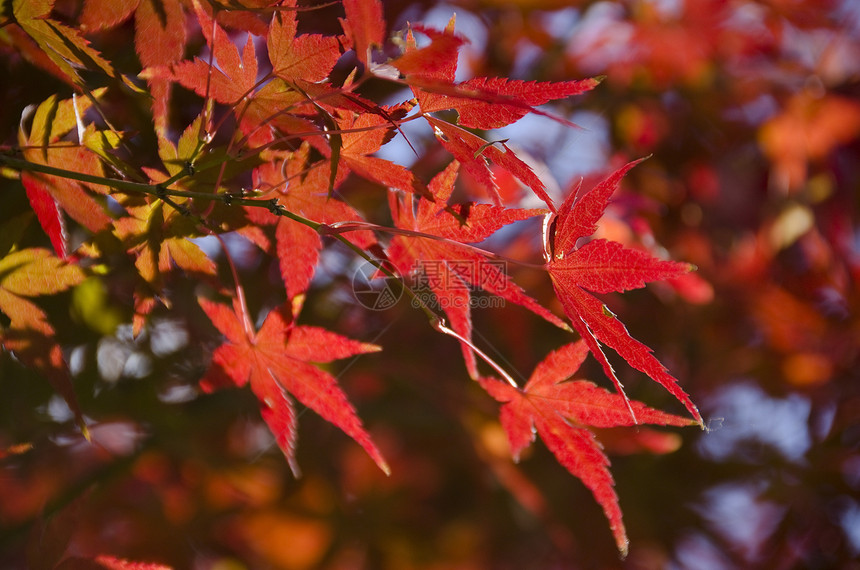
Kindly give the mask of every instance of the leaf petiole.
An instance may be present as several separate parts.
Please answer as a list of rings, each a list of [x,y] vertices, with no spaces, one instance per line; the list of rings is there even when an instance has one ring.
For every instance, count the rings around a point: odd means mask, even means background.
[[[487,363],[509,383],[513,388],[520,389],[515,380],[499,365],[473,343],[468,339],[459,334],[445,325],[443,319],[438,318],[431,323],[433,328],[442,333],[453,337],[465,344]]]

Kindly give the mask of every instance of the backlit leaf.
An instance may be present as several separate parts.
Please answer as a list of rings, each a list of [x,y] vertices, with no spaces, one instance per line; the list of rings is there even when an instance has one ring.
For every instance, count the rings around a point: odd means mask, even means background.
[[[83,82],[78,70],[85,69],[100,69],[112,77],[116,75],[112,65],[100,55],[98,51],[90,47],[89,43],[79,31],[50,18],[50,13],[56,0],[12,0],[12,9],[16,22],[39,46],[57,67],[72,80],[79,85]]]
[[[343,201],[328,197],[327,164],[320,163],[306,170],[309,147],[305,145],[284,162],[280,169],[273,164],[264,164],[255,171],[258,187],[276,190],[278,203],[293,212],[322,223],[331,223],[343,220],[361,220],[361,215]],[[249,208],[247,212],[248,218],[258,226],[275,225],[275,249],[288,297],[292,299],[306,291],[314,274],[322,244],[320,237],[315,230],[286,217],[276,216],[261,208]],[[366,248],[376,242],[371,232],[349,232],[346,237],[359,247]],[[251,226],[242,230],[244,235],[264,249],[270,250],[270,244]],[[339,176],[346,176],[344,171]]]
[[[539,436],[562,465],[589,488],[605,512],[618,548],[623,557],[627,553],[628,541],[612,477],[608,470],[609,462],[591,428],[604,428],[634,425],[627,405],[632,407],[639,423],[680,426],[693,425],[691,420],[652,409],[638,402],[627,402],[623,396],[611,393],[587,381],[581,380],[569,381],[585,359],[589,351],[586,342],[578,341],[554,351],[536,367],[525,387],[519,389],[493,378],[479,378],[480,384],[497,400],[503,403],[500,413],[501,423],[507,434],[514,459]]]
[[[346,35],[352,42],[352,47],[360,61],[366,66],[370,63],[371,47],[381,47],[384,39],[385,29],[385,21],[383,17],[382,3],[378,0],[342,0],[346,18],[340,21]]]
[[[299,80],[310,83],[320,81],[326,78],[340,56],[340,47],[336,37],[313,34],[296,35],[297,25],[295,11],[281,10],[274,13],[267,37],[268,52],[274,74],[287,80]],[[284,7],[293,6],[295,2],[285,3]]]
[[[698,422],[702,422],[701,416],[687,394],[678,386],[677,381],[655,357],[647,346],[632,338],[626,328],[604,304],[588,292],[605,293],[643,287],[647,282],[671,278],[687,273],[692,268],[689,264],[660,260],[644,252],[627,249],[617,243],[604,240],[595,240],[577,248],[578,239],[590,236],[596,229],[596,225],[623,176],[639,161],[625,165],[577,199],[577,192],[572,192],[562,205],[550,223],[547,250],[551,257],[548,265],[554,288],[565,312],[620,393],[624,394],[623,388],[601,348],[600,342],[610,346],[632,366],[641,371],[663,386],[681,402]]]
[[[201,382],[211,387],[221,387],[228,380],[238,387],[248,383],[260,402],[261,412],[285,455],[294,473],[299,473],[295,458],[296,430],[296,416],[291,395],[341,429],[363,447],[384,473],[390,473],[389,467],[363,427],[354,409],[331,375],[313,365],[309,361],[327,361],[379,350],[375,345],[357,342],[317,328],[298,326],[291,322],[289,308],[282,307],[271,310],[258,331],[252,331],[234,311],[225,310],[225,306],[200,298],[200,304],[215,326],[229,339],[214,352],[212,364]]]
[[[59,293],[81,282],[84,276],[83,272],[77,265],[65,263],[60,259],[51,255],[46,249],[27,249],[12,253],[0,259],[0,286],[14,294],[29,297]]]
[[[471,79],[456,85],[453,89],[447,86],[428,83],[419,84],[425,95],[419,99],[422,111],[429,112],[453,109],[459,113],[459,124],[466,127],[484,129],[499,128],[515,122],[534,110],[533,106],[587,92],[599,84],[599,80],[591,79],[563,82],[542,82],[511,80],[503,78],[482,78]]]
[[[444,121],[428,116],[427,120],[433,128],[437,138],[441,143],[463,166],[471,175],[483,185],[490,196],[497,205],[501,205],[501,199],[491,171],[488,164],[488,160],[507,170],[532,189],[539,198],[544,201],[551,210],[555,212],[555,207],[546,191],[546,187],[529,166],[515,155],[513,151],[502,142],[493,143],[485,140],[461,128]]]
[[[448,317],[454,330],[467,339],[471,339],[470,288],[479,288],[527,308],[557,326],[565,326],[561,320],[539,304],[507,277],[505,264],[459,244],[480,242],[505,225],[544,213],[543,209],[512,209],[486,204],[465,204],[449,207],[447,203],[453,191],[459,165],[455,160],[431,181],[429,189],[435,201],[420,199],[415,210],[412,196],[396,197],[392,194],[390,200],[395,225],[400,228],[443,238],[439,240],[410,235],[394,235],[388,250],[388,257],[402,275],[415,274],[420,283],[430,288]],[[463,351],[469,373],[473,377],[477,376],[475,356],[470,348],[464,345]]]

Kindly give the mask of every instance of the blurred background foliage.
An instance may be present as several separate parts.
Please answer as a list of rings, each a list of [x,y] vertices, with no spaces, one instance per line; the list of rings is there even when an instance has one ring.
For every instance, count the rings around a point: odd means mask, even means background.
[[[356,445],[313,413],[301,414],[298,459],[305,476],[295,481],[246,390],[200,396],[195,385],[219,339],[194,302],[195,282],[172,281],[173,309],[156,310],[145,333],[134,339],[130,327],[132,284],[121,272],[92,277],[72,292],[41,300],[66,321],[55,322],[94,441],[84,442],[64,404],[47,383],[2,353],[0,364],[0,567],[47,567],[60,555],[107,555],[197,569],[477,569],[628,568],[632,569],[857,568],[860,554],[860,284],[860,4],[852,0],[642,0],[583,2],[560,0],[463,0],[453,3],[385,1],[386,17],[393,33],[412,21],[441,28],[456,11],[458,31],[471,41],[462,54],[458,77],[491,76],[558,81],[606,74],[597,90],[551,109],[583,126],[577,131],[531,116],[491,136],[517,144],[558,197],[581,177],[591,179],[631,158],[652,156],[629,174],[600,230],[606,237],[665,251],[700,268],[692,277],[605,299],[636,337],[654,350],[703,410],[710,432],[610,431],[603,434],[632,543],[628,560],[619,561],[602,513],[586,489],[538,445],[519,465],[512,464],[494,403],[467,379],[457,345],[434,331],[405,300],[385,311],[369,311],[355,302],[351,280],[357,261],[335,245],[326,251],[301,319],[385,347],[384,352],[331,366],[394,470],[388,479]],[[516,307],[475,310],[476,339],[524,377],[547,352],[571,338]],[[23,107],[69,88],[13,56],[0,44],[0,125],[12,144]],[[255,311],[279,293],[278,271],[238,237],[232,245]],[[17,183],[3,180],[0,223],[30,245],[48,246]],[[382,150],[427,179],[449,159],[425,131],[404,129],[420,153],[417,159],[399,137]],[[491,242],[494,249],[517,259],[540,260],[539,225],[529,222]],[[129,57],[115,63],[134,72],[130,24],[91,37],[96,48]],[[620,364],[630,395],[658,408],[681,413],[669,397]],[[300,32],[338,33],[339,4],[300,15]],[[560,314],[545,274],[510,266],[514,279]],[[383,193],[360,178],[350,178],[344,191],[370,212]],[[377,100],[404,98],[389,83],[369,82],[364,93]],[[112,106],[147,136],[141,108]],[[531,204],[520,187],[502,179],[506,199]],[[191,119],[179,91],[176,115],[179,128]],[[73,19],[80,5],[61,1],[56,8]],[[588,376],[606,382],[590,358]]]

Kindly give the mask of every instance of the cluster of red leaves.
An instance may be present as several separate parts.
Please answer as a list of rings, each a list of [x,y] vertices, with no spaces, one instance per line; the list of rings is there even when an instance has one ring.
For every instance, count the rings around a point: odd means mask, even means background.
[[[84,32],[114,27],[134,14],[136,48],[151,95],[160,164],[136,164],[125,133],[86,118],[104,92],[88,89],[80,69],[118,78],[117,90],[128,96],[141,89],[92,48],[82,34],[52,18],[53,0],[12,0],[15,20],[6,33],[20,53],[75,87],[73,99],[43,101],[21,129],[18,143],[25,160],[7,159],[9,165],[22,170],[21,181],[41,225],[55,247],[56,258],[43,250],[10,251],[0,261],[0,308],[12,321],[2,332],[3,347],[46,374],[75,407],[62,355],[43,312],[23,297],[57,293],[82,281],[86,267],[109,262],[108,254],[120,253],[132,259],[137,270],[135,331],[139,331],[157,303],[170,304],[168,282],[180,271],[198,276],[233,302],[228,305],[200,297],[199,305],[226,341],[213,352],[211,366],[201,382],[203,390],[249,385],[259,401],[261,413],[296,474],[297,417],[292,396],[356,440],[386,473],[388,466],[333,376],[315,365],[379,349],[317,327],[296,324],[324,245],[321,235],[334,235],[377,263],[408,277],[423,260],[443,263],[446,282],[460,281],[463,287],[433,287],[452,329],[437,314],[433,321],[460,340],[469,375],[504,405],[500,414],[515,457],[538,433],[563,466],[590,488],[607,514],[619,550],[626,553],[627,539],[607,463],[591,429],[647,422],[669,426],[703,423],[697,409],[665,368],[593,294],[620,292],[684,274],[692,268],[610,241],[590,238],[631,162],[586,192],[576,189],[557,207],[541,179],[503,142],[489,141],[475,132],[505,126],[530,113],[547,114],[536,106],[594,89],[599,79],[546,83],[483,77],[455,83],[457,53],[464,40],[455,33],[453,20],[442,32],[417,26],[408,31],[402,55],[379,62],[386,28],[379,1],[343,0],[342,35],[299,34],[295,2],[237,2],[224,10],[195,0],[188,14],[179,2],[163,2],[163,11],[154,15],[150,2],[115,4],[88,0],[80,17]],[[555,325],[578,332],[583,339],[553,352],[536,369],[524,389],[479,373],[468,296],[477,287],[526,308]],[[570,325],[533,299],[496,267],[472,276],[465,269],[491,256],[474,246],[504,226],[533,216],[546,216],[546,268]],[[229,288],[218,283],[215,263],[190,239],[238,231],[278,259],[287,301],[271,309],[258,329],[253,322],[239,281]],[[407,168],[374,155],[408,120],[425,120],[454,161],[427,184]],[[600,345],[606,345],[681,400],[693,420],[663,413],[628,399]],[[337,193],[350,173],[387,189],[393,229],[369,223]],[[166,113],[177,85],[205,99],[198,117],[173,141]],[[519,209],[504,204],[492,172],[502,169],[518,179],[546,204],[547,209]],[[360,85],[371,78],[408,85],[415,99],[386,107],[359,95]],[[460,167],[481,184],[492,202],[449,204]],[[619,391],[613,395],[584,380],[568,382],[590,351]],[[208,49],[194,59],[182,59],[187,37],[186,20],[196,23]],[[95,237],[69,255],[65,215]],[[359,63],[339,86],[328,80],[333,69],[349,51]],[[249,171],[255,191],[237,191]],[[429,39],[420,48],[413,31]],[[241,51],[234,41],[245,37]]]

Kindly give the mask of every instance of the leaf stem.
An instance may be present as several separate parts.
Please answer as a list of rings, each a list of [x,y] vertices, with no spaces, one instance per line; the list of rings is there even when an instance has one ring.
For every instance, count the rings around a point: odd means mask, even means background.
[[[241,197],[228,193],[215,194],[167,188],[160,184],[153,185],[96,176],[58,168],[12,157],[5,154],[0,154],[0,161],[14,168],[67,178],[93,184],[108,186],[122,191],[152,195],[162,200],[185,215],[191,215],[187,208],[170,200],[169,196],[207,200],[219,200],[228,206],[233,204],[266,208],[274,215],[283,216],[314,229],[321,235],[328,235],[338,240],[387,276],[393,278],[398,278],[385,264],[351,242],[342,234],[348,231],[373,230],[443,241],[471,249],[487,256],[506,260],[526,266],[543,267],[518,261],[466,244],[441,237],[410,230],[386,227],[362,221],[348,221],[326,224],[315,221],[288,210],[275,199],[257,199]],[[470,341],[446,326],[443,319],[432,310],[411,288],[403,285],[405,291],[427,316],[434,329],[459,340],[468,346],[513,386],[518,387],[514,379],[487,355]],[[237,293],[243,313],[243,320],[247,331],[253,331],[243,293],[233,262],[228,256],[236,286]],[[205,223],[201,225],[220,240],[220,236]]]
[[[17,169],[57,176],[88,183],[107,186],[129,192],[159,195],[158,186],[148,184],[102,177],[59,168],[13,157],[8,154],[0,154],[0,162]],[[182,196],[186,194],[164,188],[163,191],[171,195]]]
[[[515,380],[499,365],[480,349],[472,342],[444,324],[444,320],[437,319],[430,324],[437,330],[442,333],[453,337],[465,344],[477,354],[509,383],[513,387],[519,389],[519,387]]]
[[[92,175],[32,162],[26,160],[15,158],[6,154],[0,154],[0,161],[13,168],[26,171],[36,172],[109,187],[126,192],[151,195],[161,199],[167,196],[208,200],[218,200],[228,206],[234,204],[255,207],[266,208],[274,214],[284,216],[309,226],[316,230],[322,225],[285,209],[273,199],[264,200],[239,196],[229,193],[212,194],[212,193],[171,189],[162,184],[148,184]]]
[[[247,339],[252,345],[256,344],[256,332],[250,318],[250,313],[248,308],[244,289],[239,279],[238,272],[232,257],[222,235],[215,233],[210,230],[209,233],[218,239],[227,260],[234,282],[243,326]]]
[[[351,242],[341,234],[329,232],[327,224],[317,224],[316,230],[322,235],[329,235],[341,242],[388,277],[397,279],[399,277],[381,261],[370,255],[364,250]],[[441,319],[412,289],[401,282],[403,289],[410,298],[425,314],[431,323]]]
[[[454,337],[472,350],[506,380],[509,384],[518,389],[519,387],[515,380],[497,363],[471,341],[445,325],[444,319],[438,315],[409,287],[403,285],[406,292],[428,317],[432,328],[446,335]],[[346,245],[364,259],[373,265],[387,276],[393,278],[398,277],[381,262],[339,234],[330,234],[323,230],[322,235],[331,235]],[[331,226],[320,224],[321,229]]]

